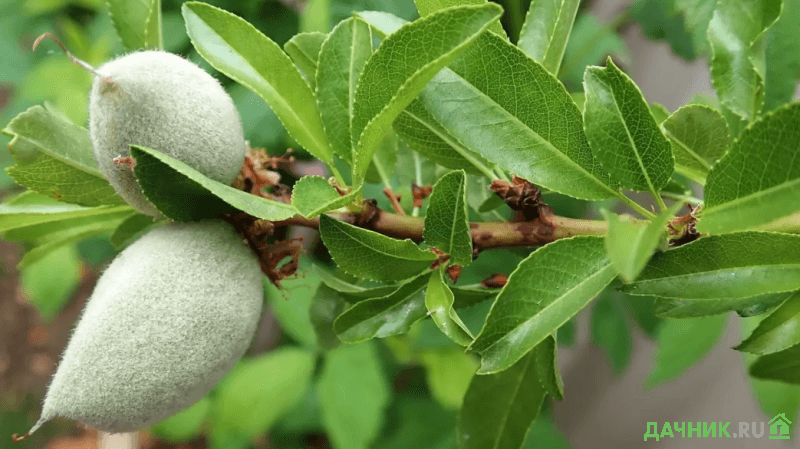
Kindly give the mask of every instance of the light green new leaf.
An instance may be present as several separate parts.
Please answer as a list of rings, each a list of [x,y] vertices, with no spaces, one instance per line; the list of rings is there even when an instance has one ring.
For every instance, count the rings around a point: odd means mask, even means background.
[[[426,276],[421,276],[402,285],[392,293],[384,297],[364,300],[359,302],[339,315],[333,323],[333,329],[341,341],[348,343],[356,343],[375,338],[381,338],[406,333],[412,324],[426,316],[426,310],[423,289],[427,283]]]
[[[351,123],[356,90],[360,76],[368,59],[372,54],[372,38],[370,27],[360,19],[350,18],[336,25],[322,45],[319,55],[319,63],[316,75],[316,99],[325,131],[332,148],[336,155],[349,163],[352,162],[353,145],[351,141]]]
[[[698,317],[721,314],[726,312],[746,310],[755,307],[771,307],[783,303],[793,292],[769,294],[737,299],[708,299],[700,300],[659,298],[655,300],[653,313],[658,316],[668,318],[679,318]]]
[[[21,270],[19,281],[22,293],[26,300],[36,308],[39,316],[45,321],[50,321],[61,311],[71,298],[81,279],[81,263],[79,254],[75,245],[64,245],[36,262]]]
[[[188,442],[195,439],[199,436],[206,421],[210,413],[212,402],[207,395],[190,407],[160,422],[149,430],[159,438],[176,443],[183,442]]]
[[[78,126],[58,111],[37,105],[18,115],[3,129],[2,133],[12,138],[8,147],[17,164],[7,169],[8,174],[16,183],[29,189],[52,197],[64,202],[86,206],[119,205],[124,203],[100,172],[93,156],[89,136],[87,130]]]
[[[725,118],[716,110],[707,106],[694,104],[682,107],[669,116],[661,125],[664,132],[672,144],[672,150],[675,160],[675,171],[703,185],[711,168],[725,153],[731,144],[731,138]]]
[[[755,354],[767,354],[782,351],[800,343],[800,292],[796,292],[768,316],[762,320],[750,336],[734,349]]]
[[[34,198],[46,200],[40,203],[12,202],[0,205],[0,232],[21,228],[26,228],[46,224],[52,224],[52,227],[48,228],[46,233],[70,227],[74,221],[78,219],[91,221],[90,217],[125,214],[129,214],[134,211],[128,206],[101,206],[90,208],[74,205],[65,204],[37,194],[32,195],[24,195],[30,199]],[[25,240],[38,237],[40,235],[37,231],[36,235],[23,237],[18,240]]]
[[[457,425],[457,449],[519,449],[523,444],[530,425],[537,417],[547,393],[539,380],[540,374],[537,369],[536,356],[537,350],[533,350],[504,371],[488,375],[478,375],[473,377],[458,416]]]
[[[510,276],[507,283],[494,302],[483,328],[469,349],[481,354],[482,362],[479,373],[495,373],[510,367],[577,313],[612,281],[616,274],[606,256],[603,238],[585,236],[559,240],[538,249],[520,263]]]
[[[357,227],[323,215],[320,218],[320,233],[323,241],[335,262],[345,271],[353,275],[368,279],[387,281],[397,281],[410,278],[424,272],[437,257],[431,252],[422,250],[410,240],[397,240],[372,231]]]
[[[674,161],[670,144],[661,131],[639,89],[632,80],[615,66],[612,60],[608,57],[605,68],[595,67],[588,67],[584,76],[586,99],[584,113],[584,124],[586,135],[594,155],[607,171],[624,186],[634,190],[647,191],[658,197],[658,191],[667,184],[674,171]]]
[[[722,337],[726,322],[726,314],[699,318],[672,319],[664,321],[659,327],[657,336],[658,346],[655,356],[655,368],[645,383],[647,387],[654,387],[678,376],[684,371],[704,358]]]
[[[213,416],[214,430],[224,429],[228,432],[250,439],[269,431],[275,421],[301,400],[308,390],[314,369],[315,361],[315,354],[308,350],[287,347],[275,350],[255,358],[245,359],[226,377],[220,382],[213,405]]]
[[[389,386],[381,367],[381,363],[375,344],[363,343],[356,345],[345,345],[327,353],[318,384],[318,394],[323,423],[334,449],[368,449],[378,436],[384,423],[384,413],[389,404],[391,397]]]
[[[603,209],[603,213],[608,223],[608,231],[606,235],[605,242],[609,260],[625,282],[633,282],[666,236],[666,225],[683,204],[677,203],[648,222],[636,221],[629,220],[607,211]]]
[[[291,205],[262,198],[210,179],[182,162],[153,149],[137,146],[131,146],[131,153],[136,161],[134,173],[143,192],[162,214],[176,221],[195,221],[207,218],[215,218],[221,213],[240,210],[266,220],[283,220],[298,213]]]
[[[655,255],[634,283],[623,286],[622,290],[635,295],[652,295],[662,297],[684,299],[740,299],[763,294],[786,292],[800,289],[800,235],[759,232],[741,232],[701,238],[688,244]]]
[[[161,6],[161,0],[108,0],[109,12],[112,22],[123,44],[127,49],[132,51],[146,49],[163,49],[163,44]]]
[[[454,301],[454,297],[453,293],[445,282],[443,276],[443,270],[440,269],[431,274],[425,294],[425,305],[434,322],[440,330],[452,340],[462,346],[468,346],[474,338],[468,328],[462,321],[453,307]]]
[[[207,4],[195,2],[183,3],[182,10],[188,33],[197,52],[216,69],[261,96],[275,113],[291,136],[311,154],[330,165],[332,161],[333,154],[325,135],[312,91],[298,70],[279,46],[246,21],[228,12]]]
[[[464,171],[453,171],[442,176],[434,186],[424,222],[423,238],[427,244],[440,250],[450,256],[449,264],[467,266],[472,262],[472,238],[470,232],[467,213],[466,192],[466,175]]]
[[[343,196],[324,178],[317,176],[305,176],[298,180],[295,184],[292,191],[292,206],[302,215],[307,218],[312,218],[323,213],[340,208],[353,201],[357,190]]]
[[[607,290],[594,304],[592,310],[591,328],[592,340],[594,344],[603,349],[607,356],[614,373],[618,375],[623,372],[630,359],[633,343],[624,311],[617,296]]]
[[[360,78],[353,107],[352,140],[355,144],[353,175],[355,185],[361,184],[372,157],[385,133],[397,117],[435,74],[454,59],[501,15],[502,7],[489,3],[484,5],[449,8],[403,26],[396,32],[388,36],[367,63]]]
[[[757,118],[764,102],[765,86],[764,79],[766,70],[765,53],[767,31],[778,18],[782,7],[782,0],[719,0],[708,27],[708,35],[712,56],[710,65],[713,84],[722,105],[741,118],[751,121]]]
[[[767,33],[765,91],[764,111],[770,111],[792,100],[800,77],[800,0],[784,0],[782,13],[778,20]]]
[[[420,362],[425,367],[427,384],[432,396],[445,408],[456,410],[460,408],[471,381],[478,366],[477,360],[473,355],[464,353],[460,347],[455,349],[433,350],[424,351],[420,355]]]
[[[320,280],[316,275],[315,271],[309,268],[311,264],[307,258],[301,257],[299,266],[298,277],[282,279],[280,288],[277,287],[265,277],[263,279],[264,293],[272,313],[280,325],[282,330],[297,342],[308,348],[315,348],[317,341],[315,330],[311,322],[309,311],[314,297],[320,284]],[[291,291],[291,296],[286,294]]]
[[[308,83],[312,90],[316,88],[316,82],[315,78],[318,65],[318,60],[321,47],[327,35],[320,32],[308,32],[297,34],[284,44],[284,50],[301,72]]]
[[[710,171],[704,193],[706,202],[697,226],[699,232],[720,233],[746,229],[770,222],[800,210],[800,166],[797,162],[800,158],[800,103],[794,103],[771,113],[746,129],[734,143],[730,150]]]
[[[489,0],[413,0],[421,17],[425,17],[436,12],[447,8],[466,5],[481,5],[486,4]],[[489,26],[488,30],[507,39],[507,35],[499,21],[498,22],[494,22]]]
[[[765,355],[756,360],[750,367],[749,374],[754,377],[761,379],[774,380],[792,384],[800,384],[800,345],[796,345],[782,351]]]
[[[325,285],[338,292],[345,294],[348,299],[358,298],[365,299],[382,297],[386,296],[396,290],[397,286],[389,285],[377,287],[366,287],[362,285],[358,285],[342,278],[330,272],[328,269],[322,268],[318,265],[314,265],[313,269],[315,273]],[[353,303],[358,301],[349,301]]]
[[[552,75],[558,75],[562,59],[572,30],[580,0],[533,0],[530,4],[524,24],[521,30],[517,45],[535,60],[541,63]]]

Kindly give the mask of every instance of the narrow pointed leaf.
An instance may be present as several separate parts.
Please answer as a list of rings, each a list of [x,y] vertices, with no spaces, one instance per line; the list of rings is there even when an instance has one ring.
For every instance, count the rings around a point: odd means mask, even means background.
[[[630,360],[633,343],[625,314],[616,295],[607,291],[593,304],[592,311],[591,328],[592,342],[606,353],[613,371],[618,375],[623,372]]]
[[[425,17],[436,12],[447,8],[466,5],[481,5],[486,4],[489,0],[413,0],[421,17]],[[493,22],[488,29],[488,30],[507,39],[507,35],[500,22]]]
[[[601,237],[576,237],[556,241],[537,250],[520,263],[493,304],[483,328],[469,349],[481,354],[482,361],[479,373],[496,373],[511,366],[583,308],[612,281],[616,274],[605,254],[604,241]]]
[[[309,309],[309,318],[315,333],[317,345],[326,350],[330,350],[335,348],[341,344],[341,342],[333,329],[333,323],[346,307],[346,301],[337,291],[325,284],[320,285],[312,299]]]
[[[419,277],[401,286],[386,297],[365,300],[357,303],[342,313],[333,323],[333,328],[340,340],[346,343],[355,343],[375,338],[383,338],[408,332],[411,325],[426,316],[424,289],[428,280],[426,276]]]
[[[346,195],[342,195],[324,178],[317,176],[305,176],[296,182],[292,191],[292,206],[302,215],[307,218],[312,218],[326,212],[340,208],[353,201],[355,194],[351,193]]]
[[[378,49],[368,61],[360,78],[356,95],[352,125],[353,139],[356,143],[354,156],[353,177],[356,185],[360,184],[380,141],[395,119],[435,74],[453,60],[493,22],[497,20],[503,10],[497,4],[488,4],[477,6],[466,6],[444,10],[406,25],[386,38]]]
[[[541,63],[552,75],[558,75],[561,63],[577,12],[580,0],[533,0],[530,4],[523,27],[522,27],[517,45],[535,60]]]
[[[131,153],[136,161],[134,173],[143,192],[162,214],[176,221],[195,221],[208,218],[216,218],[219,214],[239,210],[246,212],[256,217],[271,221],[289,218],[297,213],[291,205],[266,199],[237,189],[208,178],[179,160],[170,157],[158,151],[144,147],[132,146]]]
[[[792,384],[800,384],[800,345],[795,345],[783,351],[765,355],[756,360],[750,367],[749,372],[751,376],[761,379],[774,380]]]
[[[655,366],[653,371],[646,381],[648,387],[656,386],[674,378],[704,358],[709,351],[715,346],[722,336],[725,328],[726,320],[726,314],[707,317],[666,320],[659,328],[657,337],[658,347],[655,356]]]
[[[722,105],[741,118],[751,121],[757,118],[764,102],[764,92],[766,32],[778,18],[782,7],[782,0],[720,0],[714,10],[712,18],[708,26],[708,36],[712,56],[710,65],[713,84]]]
[[[564,388],[563,382],[558,364],[558,349],[555,336],[552,335],[547,338],[535,348],[537,369],[540,382],[545,389],[545,391],[558,400],[563,400]]]
[[[162,22],[161,0],[150,0],[149,4],[147,17],[145,22],[144,43],[143,47],[153,49],[164,49]]]
[[[584,124],[587,137],[593,153],[607,171],[624,186],[634,190],[651,192],[655,196],[668,182],[674,171],[674,163],[671,147],[656,123],[639,89],[629,77],[617,68],[609,57],[605,68],[595,67],[588,67],[584,76],[586,99],[584,114]]]
[[[432,252],[421,250],[410,240],[397,240],[372,231],[357,227],[323,215],[320,218],[320,233],[323,241],[335,262],[345,271],[353,275],[368,279],[387,281],[399,281],[418,275],[427,269],[436,257]]]
[[[770,111],[782,105],[791,101],[794,95],[800,74],[800,40],[797,33],[800,29],[800,0],[783,0],[783,10],[778,20],[769,30],[767,35],[766,54],[765,95],[764,111]]]
[[[800,289],[800,235],[759,232],[741,232],[701,238],[688,244],[655,255],[642,272],[636,282],[624,286],[622,290],[635,295],[653,295],[661,297],[684,299],[739,299],[763,294],[786,292]]]
[[[327,35],[320,32],[306,32],[297,34],[284,44],[284,50],[301,72],[308,83],[312,90],[316,88],[316,82],[315,78],[318,65],[318,60],[321,47]]]
[[[345,299],[361,298],[366,299],[386,296],[396,290],[397,286],[390,285],[375,287],[367,287],[350,282],[332,273],[327,269],[322,268],[315,264],[313,267],[315,273],[325,285],[336,291],[345,295]]]
[[[316,76],[316,99],[326,134],[333,150],[339,157],[348,162],[352,162],[351,123],[356,90],[359,78],[367,61],[372,54],[372,38],[370,27],[360,19],[350,18],[339,23],[328,36],[321,48],[319,56],[319,66]]]
[[[70,226],[75,220],[92,220],[88,217],[124,214],[129,214],[134,211],[128,206],[101,206],[90,208],[75,205],[60,203],[43,196],[44,201],[37,203],[14,202],[0,205],[0,232],[16,229],[22,229],[49,224],[59,229]],[[35,197],[42,197],[36,193]]]
[[[771,113],[745,130],[734,143],[730,150],[713,168],[709,174],[704,194],[706,201],[697,229],[702,232],[720,233],[746,229],[770,222],[800,210],[800,166],[797,162],[800,158],[800,103],[795,103]]]
[[[669,116],[661,125],[672,146],[672,151],[675,158],[675,171],[700,183],[704,184],[711,167],[725,154],[731,143],[731,139],[727,124],[723,116],[715,109],[706,106],[694,104],[682,107]]]
[[[122,249],[142,235],[154,225],[154,218],[145,214],[134,213],[119,224],[114,230],[109,239],[110,243],[118,250]]]
[[[275,113],[291,136],[315,157],[327,163],[332,163],[333,154],[325,135],[312,91],[295,66],[279,46],[246,21],[228,12],[207,4],[195,2],[188,2],[183,4],[182,10],[188,33],[197,52],[216,69],[261,96]]]
[[[755,354],[767,354],[782,351],[800,343],[800,292],[796,292],[768,316],[762,320],[750,336],[734,349]]]
[[[790,292],[786,293],[769,294],[737,299],[707,299],[703,300],[689,299],[681,299],[659,298],[655,301],[653,313],[658,316],[668,318],[682,318],[707,316],[720,314],[733,311],[738,311],[754,307],[772,307],[785,301],[792,293]],[[638,300],[641,298],[633,298]]]
[[[163,39],[161,29],[161,0],[108,0],[109,12],[112,22],[123,44],[128,50],[157,49],[163,48]]]
[[[423,236],[427,244],[451,256],[449,262],[454,265],[467,266],[472,262],[472,241],[467,214],[466,193],[466,174],[462,171],[453,171],[441,177],[434,186],[430,199],[425,219]]]
[[[452,340],[462,346],[467,346],[472,342],[473,338],[469,330],[459,317],[453,307],[454,301],[454,295],[443,279],[443,273],[441,269],[431,274],[425,295],[425,305],[434,322],[440,330]]]

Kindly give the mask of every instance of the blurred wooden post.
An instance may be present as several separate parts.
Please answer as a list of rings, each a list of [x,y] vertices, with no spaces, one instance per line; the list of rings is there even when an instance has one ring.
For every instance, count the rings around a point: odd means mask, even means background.
[[[98,449],[138,449],[137,440],[137,433],[125,433],[111,434],[103,432],[98,433]]]

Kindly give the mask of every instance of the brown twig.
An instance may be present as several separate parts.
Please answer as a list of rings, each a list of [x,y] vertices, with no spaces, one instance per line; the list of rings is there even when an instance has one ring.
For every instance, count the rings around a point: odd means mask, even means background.
[[[384,195],[388,198],[392,206],[396,213],[400,215],[406,215],[406,214],[399,202],[400,196],[395,194],[390,187],[385,187],[383,191]]]

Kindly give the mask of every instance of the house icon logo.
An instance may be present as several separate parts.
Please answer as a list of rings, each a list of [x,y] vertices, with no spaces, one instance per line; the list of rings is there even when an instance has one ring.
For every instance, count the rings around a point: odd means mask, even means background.
[[[773,418],[769,422],[770,434],[769,439],[790,439],[789,429],[792,422],[786,418],[784,413],[780,413]]]

